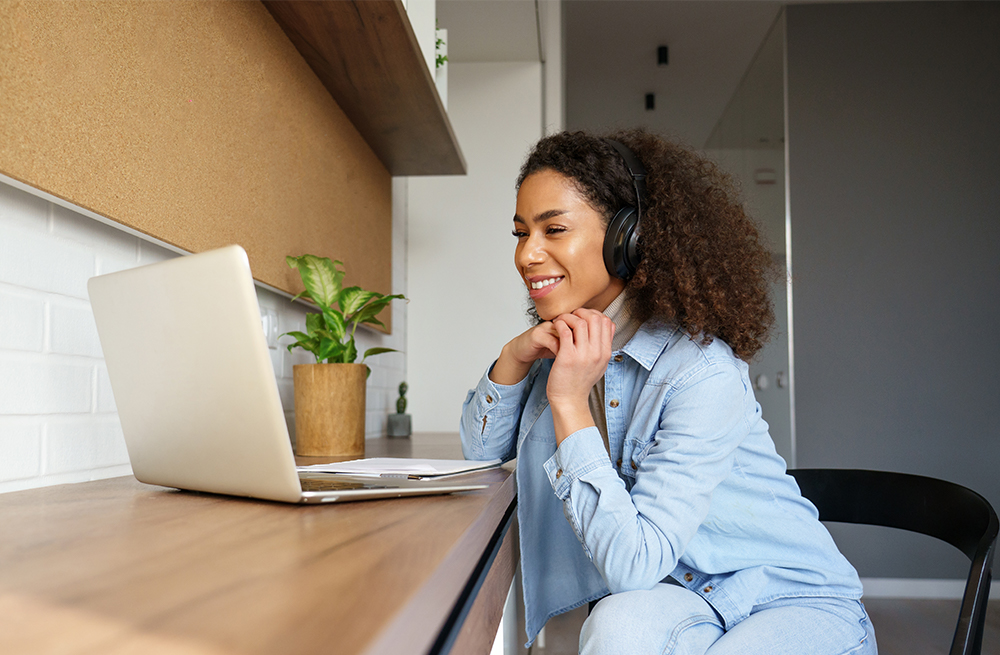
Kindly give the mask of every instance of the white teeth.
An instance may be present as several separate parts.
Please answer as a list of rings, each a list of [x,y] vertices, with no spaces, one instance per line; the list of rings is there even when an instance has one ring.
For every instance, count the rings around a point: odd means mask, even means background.
[[[530,283],[531,288],[535,290],[541,289],[556,282],[562,278],[557,277],[535,282]]]

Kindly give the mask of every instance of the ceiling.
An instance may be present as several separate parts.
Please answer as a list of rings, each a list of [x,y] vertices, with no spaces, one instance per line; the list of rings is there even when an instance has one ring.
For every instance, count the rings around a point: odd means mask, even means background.
[[[598,129],[643,126],[674,136],[699,149],[705,145],[783,5],[776,2],[717,1],[713,2],[578,0],[564,3],[564,41],[566,64],[566,123],[569,128]],[[669,46],[669,65],[657,66],[657,46]],[[651,112],[644,107],[646,93],[655,94],[655,108]]]
[[[540,60],[535,0],[436,0],[436,10],[438,26],[448,30],[448,57],[450,62],[475,62],[536,61]]]
[[[778,15],[783,3],[758,0],[563,0],[562,9],[564,28],[566,127],[573,129],[601,129],[641,125],[675,136],[698,148],[704,147]],[[438,26],[447,29],[450,62],[539,61],[540,55],[536,0],[437,0]],[[658,45],[669,46],[669,65],[658,67],[656,57]],[[655,110],[645,110],[645,94],[655,93]]]

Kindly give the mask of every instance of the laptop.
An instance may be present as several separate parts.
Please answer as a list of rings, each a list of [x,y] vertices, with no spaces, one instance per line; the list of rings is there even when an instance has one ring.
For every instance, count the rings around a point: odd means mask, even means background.
[[[480,485],[356,477],[315,475],[299,478],[261,319],[248,257],[240,246],[232,246],[89,279],[88,290],[133,472],[140,482],[183,489],[294,503],[319,503],[458,492],[486,488]]]

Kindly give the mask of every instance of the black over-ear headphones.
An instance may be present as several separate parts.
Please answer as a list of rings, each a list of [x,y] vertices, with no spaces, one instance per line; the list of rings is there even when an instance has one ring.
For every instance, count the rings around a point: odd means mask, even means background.
[[[641,258],[641,253],[638,246],[638,230],[641,218],[641,204],[645,198],[646,189],[645,184],[646,171],[634,153],[618,141],[608,139],[605,141],[620,154],[632,178],[636,192],[636,207],[626,206],[619,209],[609,223],[603,247],[603,258],[609,274],[615,277],[627,280],[634,274]]]

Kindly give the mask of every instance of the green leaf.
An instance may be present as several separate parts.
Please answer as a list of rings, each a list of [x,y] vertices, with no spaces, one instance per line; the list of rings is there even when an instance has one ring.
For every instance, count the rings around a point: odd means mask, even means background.
[[[356,323],[367,323],[385,308],[393,299],[404,297],[400,295],[390,295],[388,296],[382,296],[373,300],[368,304],[349,317],[349,321]]]
[[[339,304],[342,311],[345,315],[349,316],[360,309],[373,297],[381,297],[381,295],[375,292],[365,291],[355,286],[343,290],[340,297]]]
[[[290,353],[293,348],[299,347],[311,353],[315,356],[319,345],[319,340],[310,338],[306,335],[302,335],[302,333],[296,333],[305,337],[305,339],[301,339],[294,343],[288,345],[287,349]]]
[[[331,308],[323,308],[322,317],[325,323],[327,330],[339,341],[343,341],[346,335],[346,324],[342,314]]]
[[[290,336],[294,338],[298,341],[308,341],[310,338],[310,336],[304,333],[297,331],[293,331],[279,335],[282,337],[286,336]]]
[[[357,357],[357,351],[354,340],[352,339],[347,343],[341,359],[341,363],[354,363]]]
[[[315,334],[316,339],[326,339],[334,341],[341,341],[337,337],[325,329],[320,329]]]
[[[318,362],[327,361],[333,362],[341,357],[344,348],[343,344],[338,341],[330,339],[321,339],[319,347],[315,353]]]
[[[388,352],[396,352],[396,350],[392,348],[380,347],[374,347],[366,350],[362,358],[362,362],[369,356],[375,355]]]
[[[356,286],[341,288],[345,275],[342,262],[324,257],[306,254],[298,257],[288,256],[285,261],[290,267],[299,271],[305,290],[292,299],[305,298],[312,300],[320,309],[319,313],[312,312],[306,315],[306,332],[290,332],[285,335],[294,337],[298,341],[286,347],[290,351],[297,346],[313,354],[318,362],[343,363],[354,363],[359,355],[352,335],[358,324],[365,323],[386,327],[376,317],[393,299],[406,299],[400,294],[385,296],[376,292],[366,291]],[[372,348],[365,352],[362,361],[369,356],[395,351],[389,348]]]
[[[322,307],[331,307],[338,299],[345,272],[336,267],[344,265],[339,261],[331,261],[329,258],[306,254],[299,257],[286,256],[286,263],[292,268],[298,270],[303,283],[310,298],[318,305]]]
[[[325,323],[322,314],[314,313],[310,313],[306,315],[306,328],[310,335],[316,335],[317,332],[325,327]]]
[[[385,329],[386,326],[379,320],[373,317],[369,318],[359,322],[367,324],[372,324],[376,325]]]

